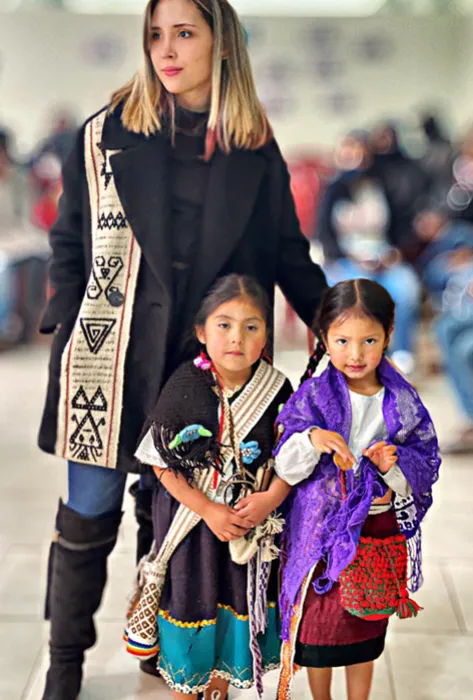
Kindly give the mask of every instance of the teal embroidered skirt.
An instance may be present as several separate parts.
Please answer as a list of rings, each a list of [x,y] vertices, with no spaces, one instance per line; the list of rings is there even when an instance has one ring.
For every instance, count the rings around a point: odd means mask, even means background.
[[[171,558],[158,614],[159,642],[158,668],[167,684],[174,690],[188,694],[202,692],[210,683],[212,676],[221,677],[237,688],[248,689],[254,684],[247,602],[247,566],[236,565],[230,558],[228,543],[221,543],[202,521],[194,529],[181,544]],[[269,670],[278,666],[280,657],[279,616],[277,606],[277,589],[278,563],[274,562],[268,588],[267,630],[257,638],[263,657],[263,669]],[[154,526],[158,547],[164,538],[178,505],[161,486],[155,496],[154,511]]]

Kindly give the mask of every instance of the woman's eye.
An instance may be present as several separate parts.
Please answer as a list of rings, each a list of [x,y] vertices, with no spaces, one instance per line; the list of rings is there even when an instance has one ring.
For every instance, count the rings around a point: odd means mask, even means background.
[[[160,38],[160,36],[159,32],[153,31],[151,34],[151,38],[153,41],[156,40]]]
[[[258,330],[258,327],[254,325],[250,325],[247,327],[249,331],[254,332]]]
[[[366,340],[366,344],[371,345],[372,345],[376,343],[376,339],[374,338],[370,338]]]
[[[219,328],[223,329],[227,329],[229,328],[229,324],[224,322],[222,322],[219,324]]]
[[[347,342],[345,339],[339,339],[335,342],[337,342],[337,344],[344,346],[348,343]]]
[[[178,36],[182,38],[189,38],[193,35],[187,30],[182,30],[179,34]]]

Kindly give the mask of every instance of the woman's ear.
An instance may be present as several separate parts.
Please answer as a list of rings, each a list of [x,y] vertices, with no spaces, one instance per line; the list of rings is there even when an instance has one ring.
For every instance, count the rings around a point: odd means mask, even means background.
[[[204,326],[195,326],[195,333],[198,340],[202,345],[206,345],[205,336],[205,331]]]

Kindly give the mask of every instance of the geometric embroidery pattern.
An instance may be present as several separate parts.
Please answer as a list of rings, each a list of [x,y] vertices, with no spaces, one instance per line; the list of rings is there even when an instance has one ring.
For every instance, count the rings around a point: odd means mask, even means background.
[[[69,439],[70,449],[73,457],[82,461],[94,463],[98,457],[102,456],[103,450],[103,442],[100,434],[99,429],[106,425],[106,421],[104,417],[97,419],[93,413],[106,413],[108,408],[107,402],[103,393],[99,386],[91,399],[89,399],[83,386],[82,385],[70,403],[75,411],[70,419],[78,426]],[[83,411],[84,415],[80,415]]]
[[[110,230],[114,229],[118,230],[123,229],[127,227],[127,220],[123,212],[119,211],[115,216],[111,211],[107,214],[103,213],[99,216],[98,223],[98,230],[102,230],[106,229]]]
[[[116,323],[116,319],[81,318],[80,323],[83,333],[90,351],[93,354],[98,354],[104,343],[114,327]]]
[[[86,125],[84,151],[91,218],[92,267],[76,322],[62,355],[57,427],[56,454],[68,459],[113,469],[118,465],[127,353],[130,337],[135,295],[141,258],[141,251],[129,225],[114,181],[111,157],[122,152],[101,147],[107,111],[103,111]]]
[[[87,297],[92,300],[96,300],[100,298],[104,292],[108,300],[110,289],[124,267],[124,263],[122,258],[118,256],[111,256],[107,259],[101,255],[95,258],[92,272],[93,278],[93,282],[87,287]]]
[[[100,174],[104,179],[104,187],[106,191],[113,177],[113,172],[111,168],[109,161],[108,163],[107,153],[106,149],[105,149],[100,142],[96,144],[100,150],[102,154],[103,158],[103,162]]]

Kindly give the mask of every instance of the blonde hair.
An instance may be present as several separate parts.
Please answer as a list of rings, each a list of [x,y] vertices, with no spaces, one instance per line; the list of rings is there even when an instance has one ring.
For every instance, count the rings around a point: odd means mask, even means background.
[[[211,100],[207,131],[205,159],[211,159],[217,145],[227,154],[234,148],[255,150],[265,145],[271,140],[273,133],[265,112],[257,96],[243,30],[237,14],[227,0],[190,0],[201,12],[213,32],[213,62],[211,84]],[[169,119],[172,137],[175,133],[175,97],[167,92],[155,72],[150,55],[151,30],[153,13],[160,0],[149,0],[146,8],[143,35],[144,65],[127,84],[112,94],[110,112],[123,103],[122,124],[130,131],[150,135],[163,130],[163,120]]]

